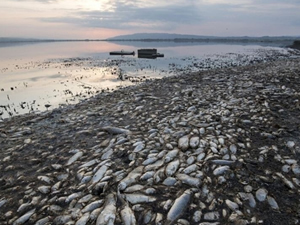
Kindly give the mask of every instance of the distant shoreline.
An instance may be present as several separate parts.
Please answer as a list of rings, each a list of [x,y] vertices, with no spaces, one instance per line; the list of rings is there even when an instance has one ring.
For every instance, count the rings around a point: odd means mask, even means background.
[[[74,42],[105,41],[111,42],[112,41],[120,41],[141,42],[225,42],[223,43],[230,42],[267,42],[292,42],[300,39],[300,37],[292,37],[288,36],[276,37],[247,37],[249,36],[243,37],[215,37],[211,37],[189,38],[119,38],[97,39],[45,39],[23,38],[12,38],[0,37],[0,43],[33,42]]]
[[[143,42],[150,43],[154,42],[159,43],[173,43],[178,44],[178,43],[209,44],[236,44],[251,45],[255,44],[267,46],[284,47],[291,47],[295,40],[299,40],[299,37],[260,37],[256,38],[252,37],[216,37],[208,38],[204,37],[202,38],[184,38],[162,39],[154,39],[150,38],[144,39],[87,39],[34,39],[12,38],[0,38],[0,47],[7,47],[17,45],[30,44],[43,43],[66,42],[123,42],[121,43],[128,42],[132,43],[137,42]]]

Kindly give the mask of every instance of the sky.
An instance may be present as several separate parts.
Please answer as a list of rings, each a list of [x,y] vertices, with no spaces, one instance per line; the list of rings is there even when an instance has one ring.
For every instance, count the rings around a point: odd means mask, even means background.
[[[300,36],[300,0],[170,0],[166,1],[158,0],[0,0],[0,37],[46,38],[65,39],[103,39],[120,35],[136,33],[169,33],[203,35],[224,36]]]

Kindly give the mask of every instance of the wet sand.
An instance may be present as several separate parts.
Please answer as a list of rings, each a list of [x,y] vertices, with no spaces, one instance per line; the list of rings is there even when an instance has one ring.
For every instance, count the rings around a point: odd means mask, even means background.
[[[134,183],[156,190],[151,196],[156,200],[149,202],[139,202],[140,208],[133,203],[129,203],[139,224],[154,224],[157,217],[162,215],[162,221],[166,222],[172,205],[188,188],[193,193],[188,205],[183,208],[177,223],[199,224],[206,222],[219,224],[300,224],[300,173],[299,169],[300,161],[300,59],[285,60],[224,69],[218,69],[148,81],[135,86],[126,87],[109,93],[102,93],[78,104],[37,114],[29,114],[10,118],[0,122],[0,185],[0,223],[11,224],[30,210],[36,209],[25,224],[33,224],[40,219],[47,218],[48,224],[61,224],[57,218],[63,215],[70,215],[69,224],[74,224],[84,215],[82,208],[93,201],[100,200],[107,201],[108,194],[116,195],[121,189],[121,194],[128,197],[119,186],[118,171],[125,171],[125,176],[138,167],[143,167],[143,172],[152,171],[156,174],[160,170],[165,172],[152,182],[137,180]],[[105,173],[108,178],[106,188],[97,188],[89,183],[81,183],[82,178],[97,171],[97,166],[83,171],[79,166],[94,159],[99,159],[98,163],[108,160],[107,166],[112,171]],[[179,169],[171,175],[163,165],[149,168],[144,163],[150,154],[159,160],[158,153],[167,152],[177,148],[180,152],[176,157],[180,163]],[[79,204],[77,198],[73,205],[66,203],[66,197],[78,192],[92,195],[92,201]],[[188,165],[194,165],[198,169],[188,175],[201,180],[200,184],[195,185],[182,179],[178,174],[183,173]],[[218,166],[214,160],[230,160],[230,165],[223,174],[215,172]],[[123,224],[119,212],[123,203],[118,201],[115,224]],[[175,179],[174,185],[168,186],[163,181],[169,176]],[[190,138],[189,145],[183,146],[179,140],[184,137]],[[83,153],[74,162],[68,163],[73,155],[79,152]],[[191,137],[197,137],[200,142],[196,147],[191,144]],[[121,133],[111,131],[106,127],[115,127],[124,129]],[[254,196],[255,205],[250,204],[248,193]],[[75,217],[72,213],[72,207],[80,211]],[[18,208],[25,203],[31,203],[24,209]],[[172,203],[170,207],[164,207],[168,199]],[[267,192],[266,197],[260,197],[258,193]],[[42,176],[48,177],[50,182],[43,181]],[[42,186],[47,186],[50,190],[43,191]],[[90,217],[89,224],[97,224]],[[137,146],[141,146],[141,150],[136,150]]]

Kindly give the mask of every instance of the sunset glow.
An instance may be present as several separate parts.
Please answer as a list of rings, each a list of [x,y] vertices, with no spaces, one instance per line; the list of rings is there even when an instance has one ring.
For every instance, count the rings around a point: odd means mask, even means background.
[[[25,37],[48,38],[108,38],[115,35],[144,32],[155,32],[180,33],[202,35],[233,36],[265,36],[300,35],[300,2],[292,0],[282,1],[276,0],[272,1],[266,0],[244,0],[240,1],[234,0],[227,1],[223,0],[213,0],[187,1],[179,0],[164,2],[157,0],[150,1],[142,0],[138,1],[128,0],[34,0],[3,0],[0,2],[1,26],[0,37]]]

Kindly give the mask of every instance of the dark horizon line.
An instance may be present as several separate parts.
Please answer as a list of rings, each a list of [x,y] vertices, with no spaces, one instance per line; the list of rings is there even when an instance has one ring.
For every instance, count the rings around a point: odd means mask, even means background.
[[[292,40],[300,38],[300,36],[225,36],[198,36],[200,37],[190,38],[136,38],[128,38],[130,39],[122,38],[114,38],[114,37],[103,39],[91,39],[87,38],[73,39],[67,38],[69,39],[57,39],[37,38],[33,38],[11,37],[0,37],[0,42],[68,42],[75,41],[73,42],[79,41],[77,42],[92,41],[176,41],[193,41],[195,42],[208,41],[255,41],[260,40],[265,41],[269,39],[282,41],[283,39],[287,39]]]

